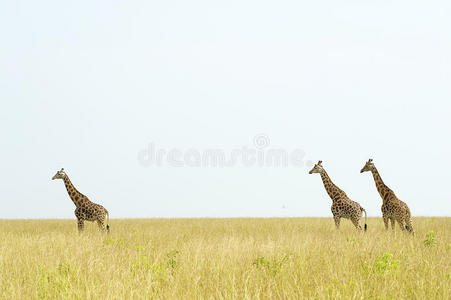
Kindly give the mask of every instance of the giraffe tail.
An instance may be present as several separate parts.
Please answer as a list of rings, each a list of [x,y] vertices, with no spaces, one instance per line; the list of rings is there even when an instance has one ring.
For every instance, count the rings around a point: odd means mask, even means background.
[[[367,213],[366,211],[362,206],[361,209],[364,213],[365,214],[365,218],[364,231],[367,231]]]
[[[110,212],[106,211],[107,219],[107,223],[106,228],[108,234],[109,232],[110,227],[109,224],[109,213]]]

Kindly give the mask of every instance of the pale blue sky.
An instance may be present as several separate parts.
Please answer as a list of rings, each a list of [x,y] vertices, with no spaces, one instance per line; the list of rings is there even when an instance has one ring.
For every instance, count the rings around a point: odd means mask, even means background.
[[[379,216],[381,203],[370,174],[358,172],[369,157],[373,158],[384,180],[411,209],[414,215],[451,215],[449,180],[451,145],[450,133],[451,87],[451,5],[449,1],[223,1],[102,1],[2,1],[0,5],[0,98],[2,102],[0,113],[0,218],[74,218],[74,209],[61,181],[49,180],[63,166],[76,187],[93,201],[104,205],[113,217],[331,216],[329,199],[318,175],[308,175],[309,168],[232,167],[228,168],[144,167],[138,163],[138,153],[151,142],[165,149],[199,149],[219,148],[227,151],[244,146],[253,146],[253,136],[264,132],[270,139],[271,147],[305,150],[307,160],[321,160],[333,181],[373,216]]]

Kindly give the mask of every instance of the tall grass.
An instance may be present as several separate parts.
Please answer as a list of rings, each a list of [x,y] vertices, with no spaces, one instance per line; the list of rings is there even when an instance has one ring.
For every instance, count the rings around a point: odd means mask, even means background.
[[[414,218],[415,237],[399,231],[398,225],[395,231],[385,231],[381,218],[370,218],[366,234],[356,232],[350,222],[343,220],[341,232],[335,230],[332,218],[302,218],[244,219],[167,219],[111,220],[111,232],[108,236],[98,233],[96,224],[87,222],[84,234],[78,235],[75,220],[0,220],[0,299],[123,299],[160,298],[164,299],[243,298],[274,298],[406,299],[445,299],[451,297],[451,218]]]

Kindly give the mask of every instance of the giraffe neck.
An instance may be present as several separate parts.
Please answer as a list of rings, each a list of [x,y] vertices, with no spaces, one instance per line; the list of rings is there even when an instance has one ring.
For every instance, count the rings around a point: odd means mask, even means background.
[[[342,193],[342,192],[332,181],[325,170],[323,170],[320,174],[325,188],[328,194],[333,201],[334,201],[338,198],[336,197]]]
[[[385,201],[385,196],[390,190],[384,183],[379,173],[376,168],[377,167],[373,167],[372,170],[373,177],[376,185],[376,187],[383,201]]]
[[[68,193],[71,199],[78,208],[81,205],[82,201],[85,196],[79,192],[78,191],[73,185],[70,180],[68,176],[66,175],[64,178],[64,182]]]

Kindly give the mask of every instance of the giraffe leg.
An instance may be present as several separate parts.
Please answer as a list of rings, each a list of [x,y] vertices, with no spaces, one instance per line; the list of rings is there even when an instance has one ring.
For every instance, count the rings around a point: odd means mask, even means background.
[[[390,218],[390,219],[392,230],[395,230],[395,219],[394,218]]]
[[[340,217],[336,216],[334,216],[335,225],[337,230],[339,229],[340,225]]]
[[[400,227],[401,231],[404,231],[405,229],[404,225],[402,224],[404,223],[402,219],[397,219],[397,221]]]
[[[84,228],[84,220],[82,219],[78,219],[78,229],[80,233],[83,232]]]
[[[102,219],[97,219],[97,223],[100,230],[100,231],[104,232],[105,231],[105,227],[104,220]]]
[[[410,217],[409,216],[406,220],[406,230],[410,232],[413,236],[414,234],[414,230],[412,225],[412,221]]]
[[[357,230],[362,231],[362,228],[359,221],[361,221],[357,218],[353,218],[352,221],[352,222],[356,228]]]
[[[388,230],[388,218],[384,216],[383,215],[384,226],[385,224],[385,229]]]

